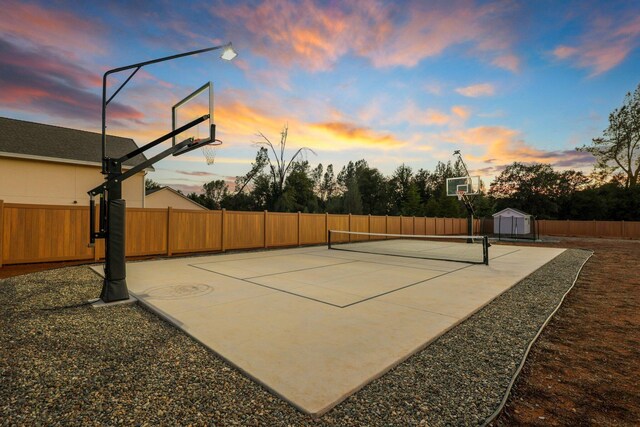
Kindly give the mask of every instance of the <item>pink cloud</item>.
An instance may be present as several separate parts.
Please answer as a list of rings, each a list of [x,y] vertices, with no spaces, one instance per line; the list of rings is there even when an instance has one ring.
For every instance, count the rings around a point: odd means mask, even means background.
[[[495,88],[492,84],[488,83],[483,83],[481,84],[477,84],[464,87],[457,88],[455,91],[460,94],[467,97],[472,97],[491,96],[495,94]]]
[[[460,105],[454,106],[448,112],[433,108],[421,109],[412,102],[409,102],[403,109],[399,111],[392,117],[390,121],[395,124],[404,123],[408,123],[415,126],[450,126],[452,127],[459,126],[470,117],[470,112],[468,108]]]
[[[640,16],[636,16],[630,19],[614,19],[610,17],[598,17],[592,21],[587,32],[580,37],[572,44],[560,44],[551,53],[559,60],[570,61],[575,67],[589,69],[591,70],[590,76],[595,76],[605,73],[623,62],[626,58],[640,43]]]
[[[175,173],[191,176],[195,176],[199,177],[208,176],[215,176],[218,174],[210,173],[212,172],[200,171],[190,171],[176,170]]]
[[[520,70],[520,59],[516,55],[512,54],[504,54],[499,56],[492,60],[492,64],[496,66],[510,71],[515,73]]]
[[[413,67],[423,59],[439,55],[452,46],[468,44],[471,55],[483,57],[508,56],[512,58],[509,65],[503,60],[497,60],[497,65],[504,68],[508,65],[512,67],[517,58],[510,51],[513,38],[506,17],[511,12],[510,7],[500,4],[477,5],[470,1],[463,0],[436,4],[418,3],[409,8],[408,15],[403,22],[395,22],[393,29],[385,43],[369,55],[376,67],[399,66]]]
[[[36,45],[54,48],[58,51],[64,50],[69,57],[77,57],[81,54],[95,54],[102,53],[104,44],[102,40],[105,31],[103,24],[76,15],[71,12],[63,11],[53,8],[46,8],[35,4],[12,0],[3,1],[3,17],[0,21],[0,33],[18,40]]]
[[[406,5],[365,0],[324,4],[306,0],[275,0],[252,6],[237,4],[215,5],[210,12],[224,18],[234,28],[229,31],[257,53],[278,64],[288,67],[299,66],[312,71],[327,71],[344,55],[351,53],[367,58],[378,68],[398,66],[413,67],[425,58],[440,55],[451,46],[466,45],[470,55],[478,56],[499,67],[517,71],[519,61],[511,50],[512,38],[509,16],[513,7],[504,3],[477,5],[469,0],[455,0],[447,2],[425,4],[418,2]]]
[[[79,65],[44,49],[28,49],[11,43],[0,37],[0,62],[3,67],[0,77],[0,102],[7,108],[15,110],[43,113],[51,116],[85,120],[99,123],[101,101],[101,97],[87,89],[101,81],[100,77],[90,72]],[[115,102],[109,106],[109,117],[115,121],[140,123],[144,116],[141,112],[133,108]]]

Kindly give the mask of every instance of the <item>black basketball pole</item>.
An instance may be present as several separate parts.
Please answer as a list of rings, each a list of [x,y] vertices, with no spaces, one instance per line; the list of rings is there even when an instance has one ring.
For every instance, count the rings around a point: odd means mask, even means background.
[[[125,254],[126,203],[122,196],[122,180],[126,179],[122,173],[122,163],[127,160],[128,156],[118,159],[111,158],[107,155],[106,144],[106,107],[139,70],[144,66],[225,48],[225,53],[231,51],[231,56],[227,57],[223,54],[223,59],[232,59],[236,55],[231,43],[222,45],[191,51],[108,70],[103,76],[102,87],[102,121],[101,132],[102,156],[102,173],[105,177],[105,183],[89,192],[92,199],[90,203],[92,210],[94,206],[93,197],[102,193],[100,203],[99,232],[93,233],[94,223],[90,224],[91,230],[91,243],[97,238],[105,238],[105,276],[100,297],[104,302],[112,302],[129,299],[126,281]],[[106,88],[109,75],[130,69],[134,70],[107,100]],[[162,153],[168,155],[177,152],[170,149]]]

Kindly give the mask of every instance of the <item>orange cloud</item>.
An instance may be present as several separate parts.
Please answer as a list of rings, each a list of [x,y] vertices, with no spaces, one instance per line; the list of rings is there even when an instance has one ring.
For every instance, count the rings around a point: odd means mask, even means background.
[[[479,156],[468,155],[470,160],[498,165],[509,164],[515,162],[531,163],[535,162],[548,163],[563,167],[581,167],[593,165],[593,157],[588,153],[583,153],[572,150],[547,151],[534,148],[525,142],[518,131],[500,126],[482,126],[474,128],[451,132],[443,138],[449,142],[462,143],[476,147],[485,147],[485,153]]]
[[[488,83],[483,83],[481,84],[471,85],[469,86],[458,88],[455,91],[460,94],[467,97],[472,97],[491,96],[495,94],[495,88],[492,84]]]
[[[470,115],[470,113],[469,109],[463,106],[455,106],[451,108],[452,113],[463,120],[467,120]]]
[[[295,117],[289,117],[272,110],[246,104],[240,101],[234,101],[228,104],[217,106],[216,117],[220,138],[234,144],[246,144],[259,140],[256,134],[260,132],[271,138],[277,139],[284,125],[288,125],[289,130],[288,147],[307,147],[317,151],[337,151],[354,148],[374,148],[379,149],[396,148],[406,143],[387,132],[383,132],[360,126],[346,121],[332,120],[343,117],[339,112],[331,111],[325,113],[328,121],[311,123]]]
[[[591,25],[588,32],[583,35],[573,45],[559,44],[551,53],[558,59],[572,62],[574,66],[591,70],[590,76],[596,76],[606,72],[623,62],[634,48],[639,45],[640,31],[640,16],[636,16],[622,23],[623,19],[614,19],[610,17],[598,17]]]
[[[382,134],[375,132],[368,128],[360,127],[349,123],[329,122],[327,123],[320,123],[311,125],[311,127],[319,130],[326,131],[334,136],[340,142],[345,142],[350,145],[357,145],[374,146],[383,145],[388,148],[401,146],[405,144],[390,134]]]

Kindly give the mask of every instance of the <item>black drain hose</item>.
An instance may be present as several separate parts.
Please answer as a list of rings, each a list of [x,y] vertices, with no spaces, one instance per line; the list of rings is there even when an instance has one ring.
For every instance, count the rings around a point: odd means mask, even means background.
[[[591,253],[585,260],[580,267],[573,282],[568,290],[564,294],[556,307],[545,320],[527,347],[520,363],[513,376],[497,409],[486,419],[482,425],[484,427],[488,426],[501,412],[503,409],[511,392],[513,386],[525,363],[529,353],[532,347],[545,327],[558,310],[571,290],[573,289],[582,270],[587,261],[593,256],[593,250]]]

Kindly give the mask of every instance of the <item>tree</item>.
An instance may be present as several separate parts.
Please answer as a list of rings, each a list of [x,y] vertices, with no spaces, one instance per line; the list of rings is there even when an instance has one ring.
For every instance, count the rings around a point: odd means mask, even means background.
[[[282,198],[283,204],[278,210],[294,212],[298,211],[311,213],[317,211],[318,207],[317,199],[314,190],[314,181],[310,174],[310,167],[307,161],[294,163],[286,179],[286,184],[284,192],[285,197]],[[319,172],[316,170],[316,174]]]
[[[393,214],[402,213],[403,205],[406,203],[409,196],[409,191],[413,178],[412,168],[403,164],[398,166],[391,177],[388,182],[389,194],[389,211]]]
[[[609,116],[609,125],[604,131],[602,137],[592,139],[592,146],[581,146],[578,150],[590,152],[596,159],[596,168],[605,171],[610,175],[621,170],[625,177],[625,188],[637,186],[640,173],[640,83],[633,93],[627,93],[621,108],[616,108]]]
[[[531,165],[515,162],[498,175],[490,186],[489,194],[496,198],[496,209],[500,210],[506,207],[511,207],[525,211],[539,218],[553,218],[559,209],[554,198],[557,194],[558,183],[560,178],[550,165],[536,163]]]
[[[576,210],[576,206],[579,194],[588,188],[591,180],[580,171],[568,170],[558,173],[558,178],[554,196],[558,207],[558,219],[568,219],[581,217],[580,212]],[[579,200],[584,200],[583,196]]]
[[[423,211],[422,207],[420,203],[420,197],[417,186],[413,181],[409,186],[406,196],[406,198],[402,201],[401,210],[402,215],[411,216],[418,216],[422,215]]]
[[[343,206],[343,213],[349,213],[358,215],[363,213],[362,208],[362,199],[356,178],[354,177],[349,179],[347,183],[347,189],[344,195]]]
[[[227,183],[223,180],[215,180],[210,182],[203,185],[203,193],[204,198],[210,200],[211,209],[221,209],[221,203],[225,197],[227,197],[229,193]]]
[[[272,143],[262,132],[257,133],[263,140],[255,142],[254,145],[258,146],[262,149],[265,148],[273,154],[273,158],[268,155],[266,159],[268,163],[274,202],[273,206],[280,205],[279,199],[283,196],[285,183],[287,177],[293,165],[307,152],[316,153],[308,147],[299,148],[287,162],[285,155],[288,133],[288,126],[285,125],[281,133],[281,139],[277,146]]]
[[[261,147],[256,154],[255,161],[251,164],[251,168],[248,173],[241,177],[236,177],[235,186],[236,194],[242,193],[246,186],[248,185],[261,173],[268,162],[268,152],[265,147]]]
[[[149,192],[149,191],[158,189],[163,188],[161,187],[163,186],[149,178],[146,178],[145,181],[145,193]]]
[[[325,170],[318,188],[317,193],[322,210],[327,211],[329,202],[333,197],[337,191],[338,187],[333,169],[333,165],[329,164]]]

